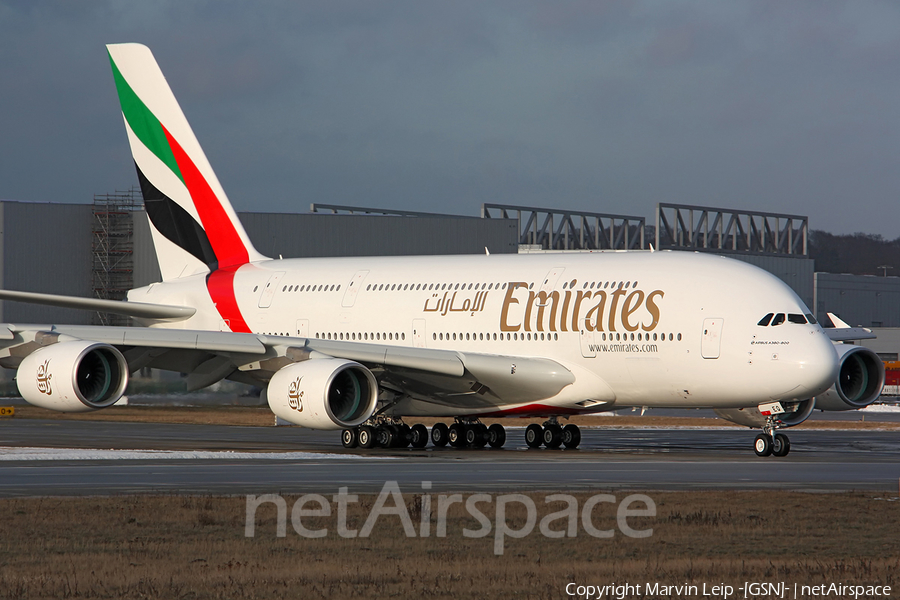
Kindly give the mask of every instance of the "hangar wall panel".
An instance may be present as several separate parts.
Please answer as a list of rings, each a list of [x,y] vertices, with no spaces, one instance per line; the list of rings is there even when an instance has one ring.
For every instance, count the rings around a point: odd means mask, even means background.
[[[884,360],[889,360],[896,361],[900,356],[900,328],[894,327],[886,327],[884,328],[873,328],[873,332],[878,336],[875,339],[861,340],[859,344],[872,350],[881,355]]]
[[[151,232],[147,215],[144,210],[134,212],[134,253],[133,257],[134,275],[134,287],[142,287],[161,280],[161,276],[153,245]]]
[[[844,274],[815,273],[817,318],[828,323],[826,312],[832,312],[852,326],[879,327],[900,327],[900,278]]]
[[[412,217],[360,215],[250,213],[240,213],[241,220],[258,250],[269,256],[300,257],[471,254],[484,253],[485,246],[493,253],[516,253],[518,246],[518,234],[515,221],[506,219],[493,220],[470,217]]]
[[[0,230],[2,234],[2,285],[4,289],[83,296],[91,297],[91,272],[92,210],[90,205],[15,202],[5,201],[0,204]],[[41,323],[62,322],[74,324],[90,324],[92,316],[90,312],[5,301],[0,303],[0,313],[3,321],[25,323]]]

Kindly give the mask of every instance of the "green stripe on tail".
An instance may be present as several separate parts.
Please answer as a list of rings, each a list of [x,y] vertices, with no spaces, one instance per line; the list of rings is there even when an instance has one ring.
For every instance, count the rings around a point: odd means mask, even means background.
[[[108,53],[122,110],[126,120],[134,133],[143,144],[178,176],[183,182],[184,180],[165,135],[162,125],[149,109],[133,90],[122,75],[108,51]]]

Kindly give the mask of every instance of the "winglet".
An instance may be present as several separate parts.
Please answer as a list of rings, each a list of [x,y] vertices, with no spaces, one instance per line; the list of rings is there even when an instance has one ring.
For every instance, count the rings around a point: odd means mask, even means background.
[[[853,341],[867,339],[874,339],[878,336],[873,333],[871,329],[860,327],[853,327],[848,324],[832,313],[826,313],[834,326],[830,328],[824,328],[824,331],[833,342]]]
[[[827,315],[831,321],[835,328],[844,329],[852,327],[837,316],[834,313],[828,312]]]

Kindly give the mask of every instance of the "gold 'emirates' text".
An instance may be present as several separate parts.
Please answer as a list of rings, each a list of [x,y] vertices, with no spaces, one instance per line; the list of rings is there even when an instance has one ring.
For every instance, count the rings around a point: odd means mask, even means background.
[[[583,328],[589,331],[606,331],[615,332],[620,325],[623,331],[632,332],[639,330],[652,331],[657,327],[660,317],[658,301],[664,297],[662,289],[646,293],[641,290],[619,288],[608,292],[604,290],[588,291],[566,291],[561,296],[559,291],[546,292],[529,290],[526,282],[509,282],[500,315],[500,330],[510,332],[521,331],[579,331],[583,322]]]

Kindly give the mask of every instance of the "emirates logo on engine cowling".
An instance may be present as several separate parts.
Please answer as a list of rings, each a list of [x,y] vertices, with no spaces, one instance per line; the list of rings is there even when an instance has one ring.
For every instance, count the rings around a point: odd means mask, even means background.
[[[49,359],[42,364],[38,366],[36,378],[38,392],[48,395],[52,395],[51,380],[52,376],[49,372],[49,364],[50,360]]]
[[[289,385],[288,395],[290,408],[302,413],[303,407],[302,402],[303,392],[300,388],[302,377],[302,375]]]

